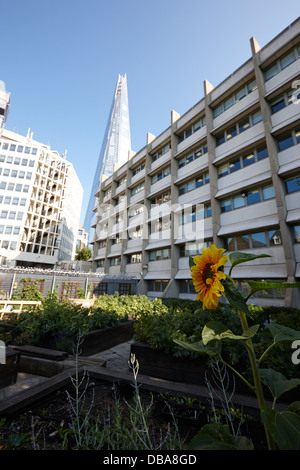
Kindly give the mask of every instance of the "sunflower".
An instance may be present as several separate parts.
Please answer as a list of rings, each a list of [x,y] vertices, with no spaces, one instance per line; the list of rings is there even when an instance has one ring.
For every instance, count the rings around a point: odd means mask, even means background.
[[[225,249],[219,249],[214,245],[211,246],[202,250],[202,255],[198,255],[194,257],[194,261],[195,265],[191,267],[191,275],[196,292],[198,292],[196,299],[201,301],[203,304],[203,308],[216,309],[218,305],[221,293],[225,289],[220,281],[226,278],[224,273],[220,268],[226,263],[229,257],[224,255]]]

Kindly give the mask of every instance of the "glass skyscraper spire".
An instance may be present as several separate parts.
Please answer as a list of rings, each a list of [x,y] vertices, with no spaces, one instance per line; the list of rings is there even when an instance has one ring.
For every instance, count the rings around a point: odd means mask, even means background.
[[[107,124],[98,161],[89,200],[84,222],[84,228],[89,234],[89,240],[91,243],[93,232],[91,226],[93,225],[95,216],[94,210],[96,203],[95,195],[98,191],[100,181],[105,177],[112,176],[115,164],[122,165],[128,160],[128,153],[131,149],[130,125],[129,116],[127,81],[126,73],[124,76],[119,75]]]

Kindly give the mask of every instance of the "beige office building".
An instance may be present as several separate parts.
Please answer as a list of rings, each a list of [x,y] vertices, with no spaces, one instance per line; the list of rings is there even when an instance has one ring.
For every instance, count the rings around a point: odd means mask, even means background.
[[[198,254],[203,247],[213,243],[227,250],[270,254],[271,258],[262,258],[236,267],[231,274],[241,289],[247,289],[243,281],[252,279],[300,280],[300,22],[299,18],[261,49],[254,37],[250,41],[250,58],[219,85],[214,86],[206,80],[203,85],[203,98],[181,117],[176,111],[171,112],[170,126],[157,137],[147,133],[146,146],[135,153],[131,151],[127,163],[115,170],[112,176],[103,180],[98,190],[93,258],[96,271],[114,274],[132,274],[138,277],[138,292],[153,297],[174,297],[196,299],[189,268],[189,256]],[[299,306],[299,289],[292,290],[275,289],[258,293],[252,301],[257,304],[290,305]]]
[[[33,135],[29,130],[27,135],[23,136],[4,129],[0,141],[0,265],[51,268],[61,260],[69,260],[74,259],[83,193],[82,187],[71,162],[48,146],[33,139]]]

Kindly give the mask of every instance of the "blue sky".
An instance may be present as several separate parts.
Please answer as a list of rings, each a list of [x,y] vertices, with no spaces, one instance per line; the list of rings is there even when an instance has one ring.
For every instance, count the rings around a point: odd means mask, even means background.
[[[6,129],[25,135],[30,127],[34,138],[62,154],[67,149],[67,159],[73,163],[84,190],[81,221],[84,217],[118,74],[127,74],[132,148],[136,152],[145,146],[147,131],[157,136],[170,125],[171,110],[183,114],[203,97],[203,81],[207,78],[215,87],[251,56],[250,39],[253,35],[262,47],[299,16],[299,0],[254,0],[241,2],[236,0],[219,1],[181,0],[0,0],[1,22],[1,50],[0,77],[11,94],[11,106],[6,125]]]

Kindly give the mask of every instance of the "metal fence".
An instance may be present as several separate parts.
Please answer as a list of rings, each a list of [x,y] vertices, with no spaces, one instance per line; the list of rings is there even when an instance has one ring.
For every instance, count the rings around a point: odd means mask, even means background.
[[[39,290],[44,298],[48,296],[50,292],[56,291],[60,299],[67,298],[86,298],[88,294],[97,296],[105,294],[111,295],[117,292],[121,295],[124,294],[137,294],[137,284],[138,280],[135,276],[119,275],[111,275],[100,273],[88,272],[90,273],[82,272],[48,270],[29,268],[0,268],[0,298],[12,299],[12,295],[22,291],[24,284],[29,285],[35,283],[36,288]]]

